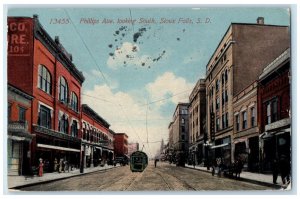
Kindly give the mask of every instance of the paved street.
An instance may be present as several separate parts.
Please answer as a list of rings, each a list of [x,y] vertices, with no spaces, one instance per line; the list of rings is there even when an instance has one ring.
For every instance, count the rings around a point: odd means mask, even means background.
[[[23,188],[20,190],[25,191],[193,191],[216,190],[269,190],[272,188],[263,186],[221,177],[212,176],[208,173],[191,169],[178,167],[164,163],[159,162],[156,169],[151,161],[145,171],[141,173],[137,172],[133,173],[130,170],[129,166],[120,167],[106,171],[102,171],[52,182],[42,184]]]

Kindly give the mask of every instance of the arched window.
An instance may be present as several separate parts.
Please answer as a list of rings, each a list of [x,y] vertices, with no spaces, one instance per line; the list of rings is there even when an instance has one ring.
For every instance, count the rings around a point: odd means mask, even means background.
[[[78,137],[78,136],[77,121],[75,120],[74,119],[71,127],[71,136],[74,137]]]
[[[38,72],[38,88],[42,89],[42,90],[51,95],[52,92],[51,91],[52,86],[51,86],[52,84],[51,77],[50,73],[46,67],[42,65],[39,65]]]
[[[73,92],[72,91],[71,100],[71,107],[74,111],[78,112],[78,99],[77,95]]]
[[[67,82],[64,77],[60,77],[59,95],[59,100],[64,103],[67,103],[68,101],[68,86]]]
[[[64,115],[63,115],[60,120],[59,125],[59,131],[64,133],[68,134],[68,118]]]

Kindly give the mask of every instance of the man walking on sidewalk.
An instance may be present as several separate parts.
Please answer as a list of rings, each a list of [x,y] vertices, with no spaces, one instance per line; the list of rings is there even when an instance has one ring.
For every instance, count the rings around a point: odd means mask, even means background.
[[[273,180],[273,184],[277,184],[277,179],[279,171],[279,167],[277,158],[274,158],[272,166]]]

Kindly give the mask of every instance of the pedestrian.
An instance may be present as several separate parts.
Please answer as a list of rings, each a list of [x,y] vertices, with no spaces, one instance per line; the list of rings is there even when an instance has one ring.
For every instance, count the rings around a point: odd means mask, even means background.
[[[279,171],[279,167],[277,158],[274,158],[272,166],[273,180],[273,184],[277,184],[277,179]]]
[[[58,171],[58,163],[56,157],[54,160],[54,172]]]
[[[39,177],[42,177],[43,175],[43,166],[44,166],[42,158],[40,158],[39,161]]]
[[[69,173],[69,168],[68,163],[65,159],[64,164],[64,172],[68,171]]]
[[[280,171],[283,185],[284,184],[285,184],[289,182],[290,180],[290,164],[285,155],[281,155],[279,163]]]
[[[58,172],[61,173],[63,169],[63,159],[60,159],[59,165],[59,169]]]
[[[155,163],[154,161],[155,165],[156,168],[157,163],[157,159],[155,159]]]

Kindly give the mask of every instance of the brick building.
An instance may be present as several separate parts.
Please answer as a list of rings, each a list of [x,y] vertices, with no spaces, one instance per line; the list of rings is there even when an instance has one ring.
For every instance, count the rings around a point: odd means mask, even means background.
[[[30,133],[31,131],[31,107],[33,97],[27,94],[21,90],[13,86],[8,85],[8,138],[7,145],[8,167],[8,175],[19,175],[28,174],[30,169],[29,167],[30,155],[30,144],[34,136]]]
[[[189,97],[189,105],[188,109],[189,113],[189,159],[196,162],[194,163],[197,165],[203,163],[204,163],[205,154],[204,153],[204,144],[206,140],[205,129],[206,107],[206,91],[205,80],[203,79],[199,79]]]
[[[249,171],[259,171],[259,130],[257,122],[257,87],[258,85],[256,81],[247,87],[233,98],[233,106],[234,116],[233,120],[234,126],[234,133],[232,136],[232,148],[234,156],[235,160],[238,156],[242,158],[246,161],[245,167],[247,167]]]
[[[291,155],[291,108],[290,103],[291,99],[290,94],[291,93],[290,86],[290,49],[287,49],[265,67],[259,78],[258,97],[258,122],[260,129],[260,151],[261,171],[271,171],[272,160],[284,157],[291,166]]]
[[[131,156],[132,153],[139,150],[139,143],[129,143],[128,146],[128,156]]]
[[[174,157],[175,155],[176,162],[182,165],[188,157],[188,151],[189,147],[188,143],[189,137],[189,122],[188,109],[189,103],[178,103],[173,115],[173,120],[171,124],[172,133],[171,137],[173,138],[172,141],[172,145],[168,146],[172,149],[172,155],[174,161]]]
[[[114,136],[114,145],[115,157],[124,157],[124,156],[128,157],[128,137],[126,133],[115,133]]]
[[[54,159],[61,159],[69,161],[69,163],[75,166],[79,166],[81,143],[80,145],[81,130],[80,122],[81,118],[80,110],[81,98],[81,88],[84,78],[82,74],[72,62],[72,55],[67,52],[60,42],[58,37],[52,39],[39,22],[38,17],[34,16],[33,18],[25,17],[8,17],[8,83],[33,96],[31,110],[31,134],[35,135],[31,145],[30,166],[37,166],[39,157],[43,159],[45,172],[50,172],[54,170]]]
[[[206,67],[206,81],[207,123],[208,136],[212,145],[210,155],[214,158],[222,158],[225,164],[229,165],[234,160],[234,156],[232,146],[234,130],[233,126],[234,124],[233,98],[256,80],[262,72],[264,67],[278,56],[282,51],[290,46],[290,32],[289,27],[285,26],[268,25],[264,24],[264,19],[259,17],[256,24],[234,23],[230,25],[211,57]]]
[[[113,157],[113,137],[110,132],[109,129],[110,124],[102,118],[102,117],[86,104],[83,104],[82,107],[82,144],[82,151],[84,152],[82,158],[84,168],[85,167],[92,167],[100,165],[98,164],[103,164],[108,161],[112,161]]]

